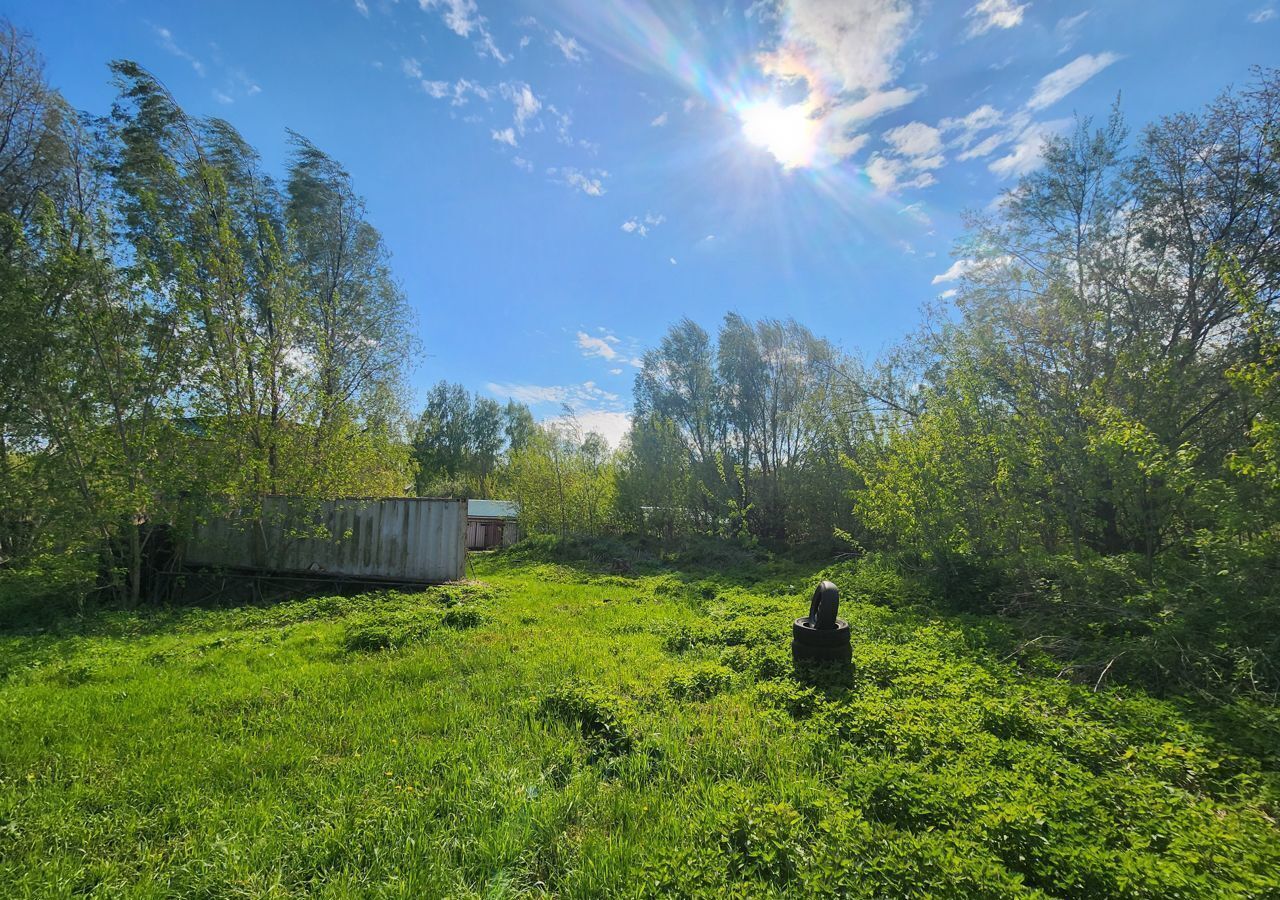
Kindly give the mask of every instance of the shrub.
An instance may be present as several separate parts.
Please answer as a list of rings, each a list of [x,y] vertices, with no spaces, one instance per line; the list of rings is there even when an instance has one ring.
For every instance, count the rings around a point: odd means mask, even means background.
[[[732,682],[732,672],[723,666],[711,664],[675,673],[666,680],[666,690],[673,697],[680,700],[705,701],[716,695],[729,690]]]
[[[616,756],[631,752],[636,742],[634,715],[626,701],[609,693],[595,685],[573,682],[553,691],[542,699],[540,707],[543,714],[567,724],[576,725],[591,748],[594,756]]]

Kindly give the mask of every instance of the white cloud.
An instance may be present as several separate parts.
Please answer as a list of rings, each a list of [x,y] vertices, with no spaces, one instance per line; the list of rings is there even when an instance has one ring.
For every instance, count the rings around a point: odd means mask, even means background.
[[[666,125],[668,121],[668,114],[664,111],[656,117],[650,122],[651,127],[661,127]]]
[[[942,299],[950,299],[958,295],[958,290],[953,288],[952,289],[948,289],[940,293],[939,297]]]
[[[879,90],[896,76],[896,55],[909,34],[912,17],[911,5],[905,0],[789,0],[784,5],[784,24],[782,44],[763,60],[767,72],[786,78],[811,78],[815,75],[842,93],[869,93]]]
[[[975,272],[988,272],[1007,268],[1015,262],[1013,257],[1006,255],[986,257],[977,259],[969,258],[957,259],[947,271],[932,278],[932,284],[936,285],[960,280]],[[956,292],[944,291],[942,297],[954,296]]]
[[[491,56],[500,63],[505,63],[510,60],[498,49],[487,27],[487,19],[479,13],[475,0],[418,0],[419,6],[425,13],[434,10],[439,12],[446,26],[458,36],[468,38],[475,34],[476,44],[482,55]]]
[[[910,33],[914,14],[908,0],[781,0],[778,11],[782,27],[778,46],[759,57],[763,72],[787,83],[803,82],[809,89],[803,103],[813,124],[821,151],[807,165],[829,165],[850,157],[864,146],[868,138],[857,131],[863,124],[881,114],[910,102],[920,91],[891,85],[899,70],[898,55]]]
[[[945,118],[940,123],[940,127],[944,132],[957,134],[955,141],[962,148],[969,148],[980,134],[992,128],[998,127],[1004,123],[1004,113],[992,106],[985,103],[962,118]]]
[[[1006,155],[992,161],[988,167],[990,171],[1004,178],[1024,175],[1039,167],[1041,163],[1041,150],[1046,138],[1056,134],[1072,124],[1071,119],[1060,119],[1047,122],[1039,122],[1028,125],[1017,138],[1010,152]]]
[[[650,228],[658,226],[665,221],[665,216],[658,214],[646,213],[643,217],[635,216],[622,223],[621,228],[624,232],[638,234],[641,238],[646,237]]]
[[[231,96],[219,90],[214,89],[212,93],[213,98],[220,104],[231,104],[235,101]]]
[[[354,4],[357,11],[366,18],[369,16],[369,10],[365,0],[354,0]]]
[[[608,370],[608,374],[615,376],[623,374],[624,369],[620,368],[612,368]]]
[[[499,87],[501,94],[513,104],[514,110],[513,126],[517,134],[523,135],[530,121],[538,114],[542,107],[542,103],[536,96],[529,85],[523,82],[504,82]]]
[[[913,89],[902,87],[895,87],[887,90],[875,91],[856,101],[845,105],[834,113],[839,118],[851,123],[868,121],[909,104],[922,92],[918,89]]]
[[[516,156],[511,160],[515,166],[527,172],[533,172],[533,164],[528,160],[520,156]]]
[[[401,70],[408,79],[417,83],[418,87],[429,96],[435,99],[451,98],[451,106],[464,106],[471,95],[485,101],[489,100],[489,90],[467,79],[460,79],[453,83],[447,81],[425,79],[420,61],[415,58],[409,57],[401,60]]]
[[[1008,142],[1010,138],[1008,132],[999,132],[989,136],[968,150],[958,156],[959,160],[966,161],[972,159],[985,157],[996,151],[1001,146]]]
[[[619,355],[615,345],[620,343],[619,339],[606,332],[603,337],[597,337],[582,331],[577,331],[577,345],[581,351],[583,356],[587,358],[600,358],[608,360],[613,360]]]
[[[892,193],[905,188],[924,188],[936,183],[936,177],[929,173],[945,165],[945,158],[942,154],[943,144],[940,130],[920,122],[913,122],[887,131],[883,136],[890,149],[873,155],[866,167],[866,173],[875,188],[882,193]]]
[[[577,427],[582,436],[594,432],[605,438],[611,448],[618,448],[630,429],[631,417],[629,413],[609,410],[583,408],[575,410],[572,418],[563,415],[551,417],[545,420],[548,424],[561,427]]]
[[[1031,98],[1026,105],[1030,110],[1040,110],[1050,106],[1080,87],[1090,79],[1120,59],[1119,55],[1109,52],[1105,52],[1095,55],[1085,54],[1042,78],[1038,84]]]
[[[903,207],[899,210],[898,214],[906,216],[926,228],[932,227],[933,223],[932,219],[924,209],[922,202],[916,202]]]
[[[493,140],[513,147],[517,146],[517,142],[515,132],[513,128],[509,127],[501,130],[492,130],[491,135]]]
[[[669,260],[670,264],[673,266],[677,265],[677,261],[674,257],[670,257]],[[635,365],[635,363],[633,360],[632,364]]]
[[[547,169],[547,174],[553,177],[558,177],[561,182],[590,196],[602,196],[606,191],[603,185],[603,179],[608,178],[608,172],[601,170],[593,170],[589,173],[585,173],[573,167],[552,168]]]
[[[572,117],[570,113],[562,112],[553,104],[548,104],[545,109],[556,121],[557,140],[561,143],[567,146],[574,146],[574,141],[570,132],[570,127],[572,123]]]
[[[947,271],[935,276],[931,283],[935,285],[958,280],[978,266],[979,262],[973,259],[963,258],[956,260]]]
[[[911,160],[880,154],[874,154],[866,165],[866,174],[878,192],[885,194],[893,193],[906,188],[924,188],[936,183],[936,178],[928,171],[916,168]],[[941,156],[927,159],[929,164],[926,168],[936,168],[942,164]]]
[[[162,47],[171,54],[187,62],[199,77],[205,77],[207,71],[204,63],[198,58],[176,43],[172,33],[168,28],[153,25],[153,31],[159,39]]]
[[[1277,10],[1273,7],[1268,6],[1260,8],[1248,16],[1250,22],[1256,24],[1261,24],[1277,18]]]
[[[483,27],[483,19],[479,16],[477,6],[474,0],[419,0],[419,6],[424,11],[429,11],[434,8],[439,10],[447,27],[460,37],[468,37],[472,31]]]
[[[883,137],[899,154],[915,158],[936,156],[943,148],[940,130],[921,122],[912,122],[905,125],[894,128],[884,133]]]
[[[587,58],[587,52],[574,37],[562,34],[559,30],[554,30],[552,36],[551,41],[569,62],[580,62]]]
[[[1090,15],[1090,11],[1086,10],[1073,16],[1061,18],[1054,26],[1054,33],[1063,42],[1058,52],[1063,53],[1070,49],[1077,39],[1080,25]]]
[[[541,385],[522,383],[486,383],[486,390],[496,397],[513,399],[530,405],[565,404],[572,406],[588,403],[616,403],[619,399],[618,395],[600,388],[594,381],[587,381],[577,385]]]
[[[964,15],[974,20],[969,27],[969,36],[981,35],[994,28],[1009,29],[1021,24],[1025,11],[1030,4],[1017,4],[1010,0],[981,0]]]

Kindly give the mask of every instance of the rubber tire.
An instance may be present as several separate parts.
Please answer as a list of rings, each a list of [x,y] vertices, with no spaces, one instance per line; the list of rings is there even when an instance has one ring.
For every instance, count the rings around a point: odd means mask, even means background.
[[[850,628],[847,621],[840,619],[836,619],[836,627],[832,629],[815,629],[809,625],[807,617],[803,617],[793,622],[793,641],[802,645],[814,647],[835,646],[844,646],[850,643]]]
[[[833,662],[847,664],[851,663],[852,657],[851,645],[807,646],[798,644],[793,641],[792,645],[793,663],[797,665]]]

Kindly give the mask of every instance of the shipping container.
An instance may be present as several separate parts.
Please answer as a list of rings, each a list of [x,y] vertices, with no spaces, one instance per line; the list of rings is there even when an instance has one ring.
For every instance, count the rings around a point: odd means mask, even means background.
[[[268,497],[262,502],[261,515],[233,514],[215,517],[196,527],[184,551],[185,562],[191,566],[246,570],[268,573],[324,576],[411,583],[440,583],[461,579],[465,576],[467,512],[466,501],[424,498],[310,500],[290,497]]]

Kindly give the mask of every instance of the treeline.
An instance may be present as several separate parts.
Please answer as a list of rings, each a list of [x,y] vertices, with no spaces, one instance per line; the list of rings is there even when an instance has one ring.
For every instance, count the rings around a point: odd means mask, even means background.
[[[602,533],[620,528],[615,501],[617,473],[616,455],[602,436],[582,429],[570,409],[557,419],[537,424],[528,406],[510,399],[503,405],[492,399],[473,395],[462,386],[442,381],[432,388],[412,434],[412,453],[417,466],[417,491],[420,496],[511,499],[520,504],[522,524],[528,532],[561,535]]]
[[[715,342],[690,320],[673,327],[636,378],[636,419],[618,470],[618,520],[632,528],[664,533],[691,530],[791,543],[837,537],[852,551],[890,553],[897,567],[919,575],[924,590],[963,611],[999,611],[1016,616],[1039,649],[1057,649],[1096,674],[1138,668],[1147,679],[1275,689],[1280,685],[1280,322],[1276,307],[1280,277],[1280,77],[1263,70],[1249,91],[1226,93],[1202,112],[1175,115],[1148,126],[1132,142],[1117,110],[1097,128],[1086,118],[1071,135],[1047,141],[1041,167],[1004,196],[997,212],[971,216],[954,300],[935,309],[921,332],[867,369],[794,323],[726,318]]]
[[[156,79],[131,61],[111,64],[119,99],[104,117],[77,113],[45,81],[41,60],[26,36],[0,22],[0,387],[0,568],[28,573],[34,581],[92,580],[130,602],[140,601],[158,524],[183,526],[228,504],[250,508],[266,493],[318,496],[407,493],[414,479],[400,396],[400,377],[412,348],[408,307],[389,270],[386,249],[343,168],[302,136],[291,133],[292,152],[281,183],[264,172],[254,149],[225,120],[191,117]]]

